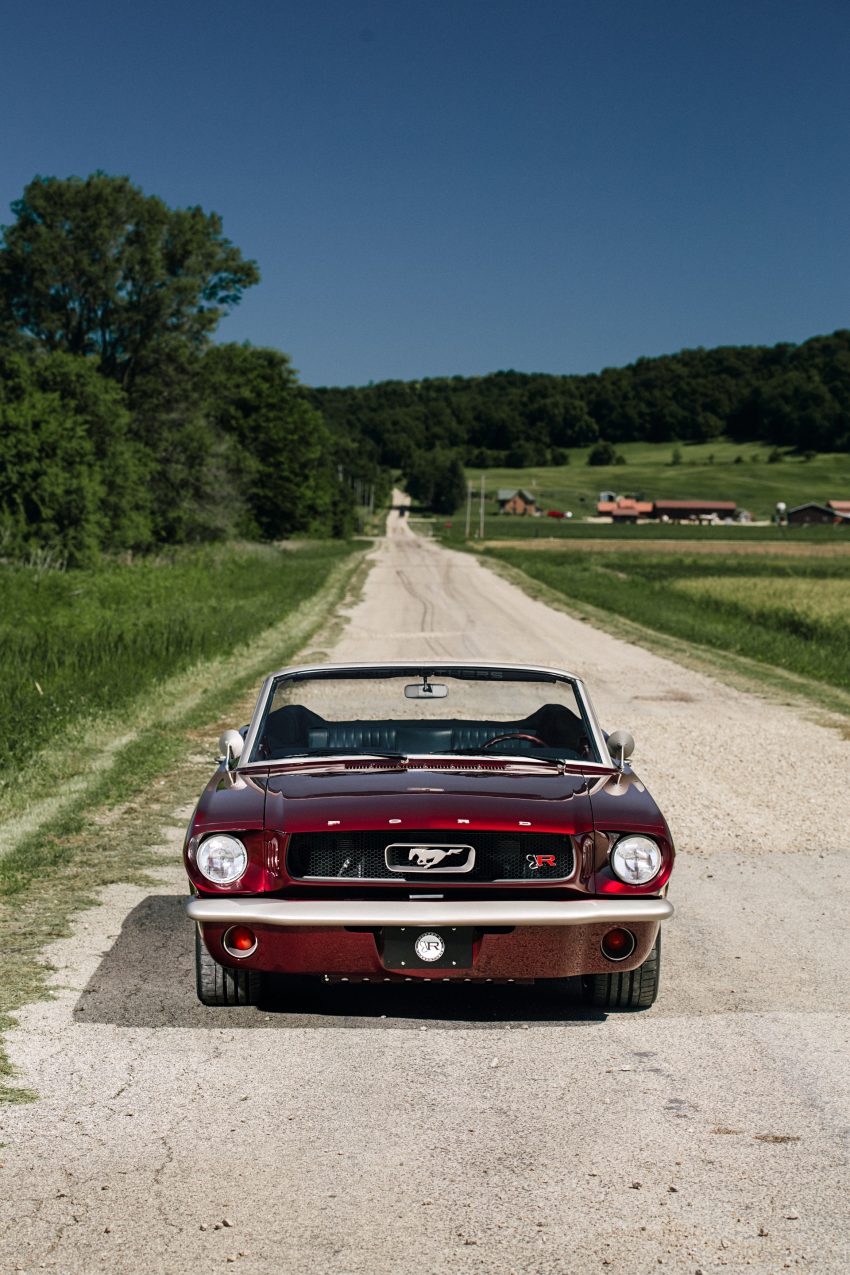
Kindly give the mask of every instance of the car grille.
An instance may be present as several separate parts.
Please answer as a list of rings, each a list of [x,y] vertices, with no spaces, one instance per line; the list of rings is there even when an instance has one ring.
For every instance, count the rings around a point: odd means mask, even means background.
[[[288,873],[294,879],[357,880],[395,880],[420,884],[441,880],[461,885],[469,883],[525,880],[550,881],[569,877],[573,869],[573,847],[569,835],[489,831],[479,832],[456,827],[451,829],[365,831],[346,833],[297,833],[290,836],[287,858]],[[390,872],[385,857],[386,846],[399,845],[471,846],[475,851],[473,868],[466,872],[450,871],[456,860],[451,856],[426,871]]]

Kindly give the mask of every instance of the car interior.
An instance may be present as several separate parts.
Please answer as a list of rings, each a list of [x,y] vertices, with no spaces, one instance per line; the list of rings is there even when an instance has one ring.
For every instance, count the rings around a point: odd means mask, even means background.
[[[274,760],[296,755],[368,751],[414,754],[476,753],[480,752],[520,754],[574,760],[593,759],[593,750],[585,725],[579,716],[562,704],[545,704],[522,720],[496,721],[456,719],[400,720],[329,720],[301,705],[285,705],[270,712],[260,733],[252,760]]]

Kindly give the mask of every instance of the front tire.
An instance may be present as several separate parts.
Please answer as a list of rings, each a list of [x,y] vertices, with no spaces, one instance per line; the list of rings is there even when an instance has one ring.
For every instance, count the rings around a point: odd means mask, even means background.
[[[618,973],[585,975],[582,980],[584,1002],[596,1008],[610,1010],[636,1010],[649,1008],[657,997],[660,979],[660,964],[661,934],[659,930],[654,946],[644,962],[634,970]]]
[[[263,986],[263,977],[261,972],[247,968],[236,969],[222,966],[213,959],[204,945],[196,926],[195,931],[195,954],[196,988],[198,999],[202,1004],[214,1007],[253,1006],[259,1003]]]

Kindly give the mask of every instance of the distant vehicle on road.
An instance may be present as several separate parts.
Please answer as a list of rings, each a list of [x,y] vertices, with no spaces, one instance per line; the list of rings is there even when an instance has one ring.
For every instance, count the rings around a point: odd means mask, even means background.
[[[222,735],[220,766],[203,792],[187,833],[184,856],[192,893],[186,911],[196,923],[196,992],[205,1005],[256,1004],[267,974],[388,982],[433,979],[470,982],[560,980],[579,975],[586,1000],[605,1009],[641,1009],[653,1004],[659,986],[660,924],[673,913],[665,894],[675,853],[666,821],[627,761],[635,744],[628,732],[602,733],[582,681],[563,670],[486,662],[319,665],[287,669],[266,678],[249,727]]]

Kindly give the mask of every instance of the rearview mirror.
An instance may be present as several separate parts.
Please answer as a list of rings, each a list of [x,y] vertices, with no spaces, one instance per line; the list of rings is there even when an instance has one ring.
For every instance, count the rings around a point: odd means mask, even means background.
[[[405,697],[409,699],[433,699],[446,697],[448,693],[448,686],[444,684],[428,683],[427,678],[423,678],[423,683],[405,685],[404,691]]]
[[[225,730],[219,740],[219,747],[221,755],[219,760],[225,764],[228,769],[240,758],[243,748],[243,738],[239,731],[232,729]]]
[[[626,761],[632,756],[635,745],[634,737],[626,730],[620,729],[609,734],[607,741],[608,750],[616,766],[622,770]]]

